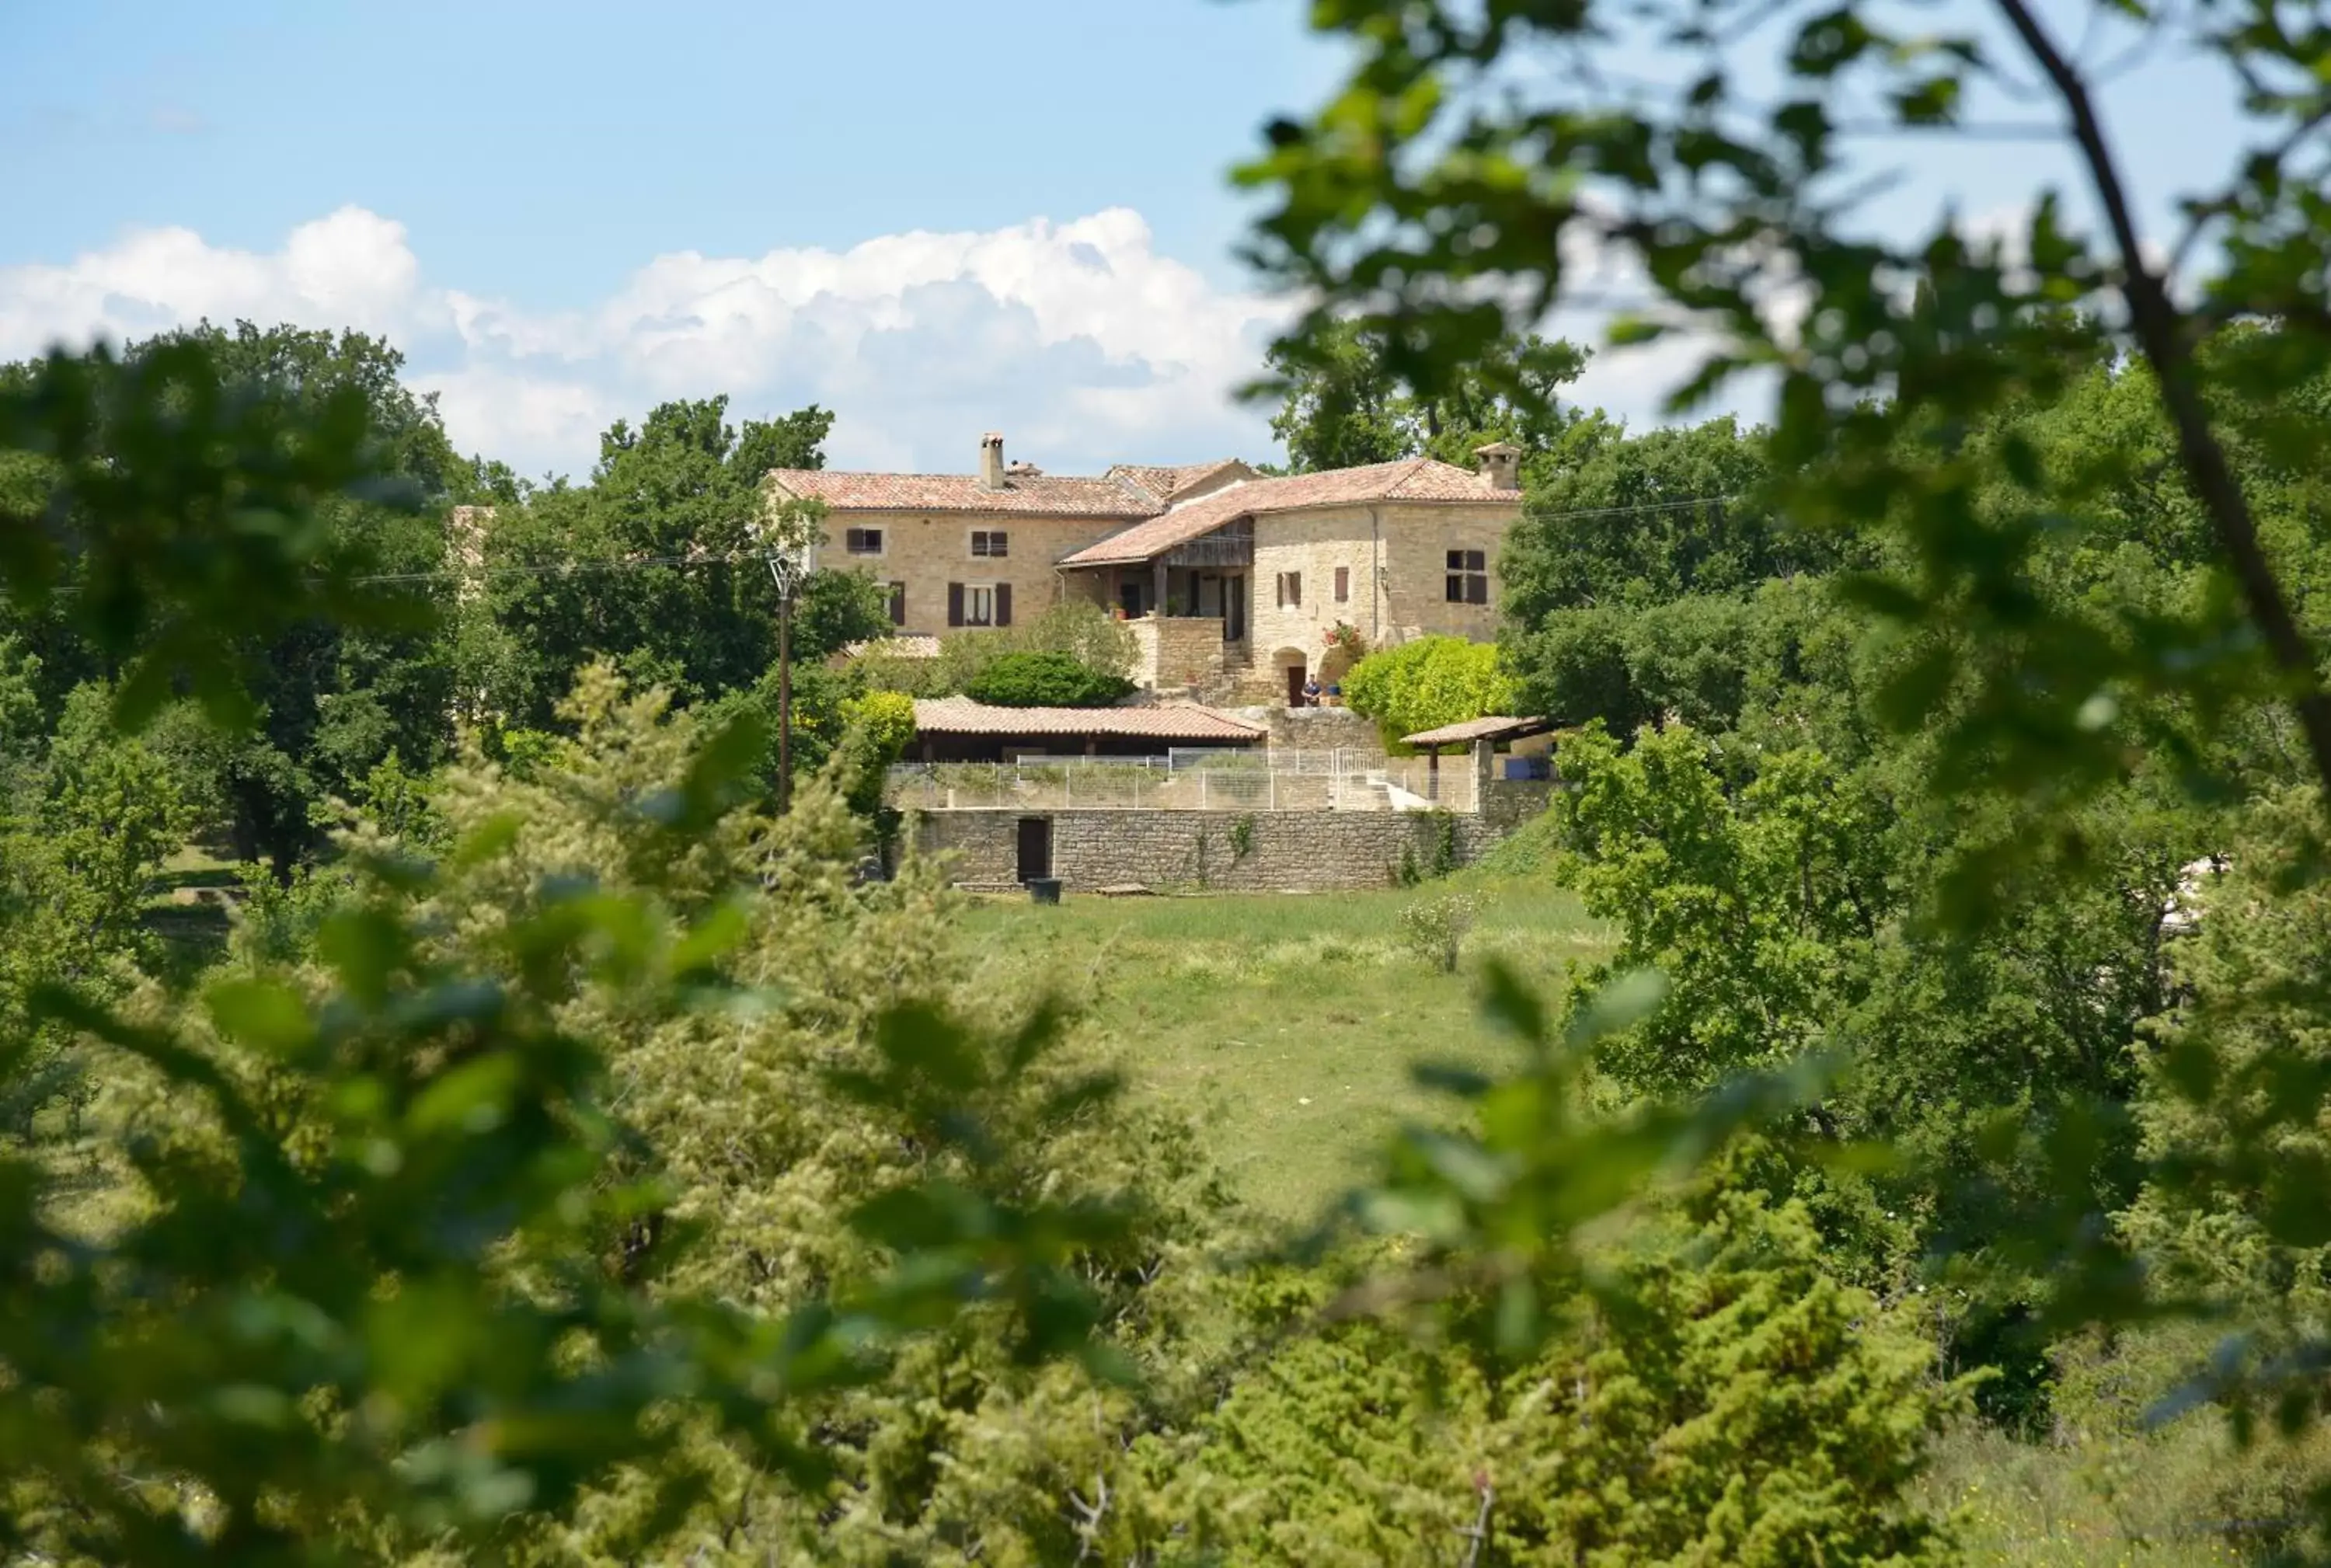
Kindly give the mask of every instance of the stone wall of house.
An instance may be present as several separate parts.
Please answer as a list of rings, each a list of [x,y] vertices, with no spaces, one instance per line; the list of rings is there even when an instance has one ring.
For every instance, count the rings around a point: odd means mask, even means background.
[[[1264,515],[1256,518],[1250,632],[1259,673],[1267,677],[1298,661],[1316,674],[1327,659],[1326,632],[1341,621],[1366,634],[1384,620],[1375,595],[1375,565],[1382,548],[1365,507]],[[1336,597],[1337,572],[1344,572],[1345,597]],[[1283,676],[1273,682],[1283,692]]]
[[[1256,519],[1251,634],[1258,673],[1284,690],[1280,670],[1299,660],[1325,682],[1339,679],[1349,661],[1341,651],[1329,651],[1324,634],[1340,621],[1356,628],[1374,649],[1427,634],[1451,634],[1484,641],[1494,640],[1498,628],[1497,558],[1504,536],[1520,515],[1519,492],[1487,493],[1479,504],[1420,506],[1392,503],[1336,508],[1261,516]],[[1488,604],[1446,603],[1446,553],[1451,549],[1482,550],[1490,581]],[[1290,576],[1299,580],[1299,603],[1283,603]],[[1345,597],[1336,595],[1338,570],[1344,573]]]
[[[1159,889],[1316,892],[1379,888],[1393,884],[1405,855],[1428,870],[1446,853],[1459,866],[1472,864],[1506,830],[1473,815],[1317,811],[1198,812],[1064,811],[1028,813],[999,810],[917,813],[912,840],[921,854],[950,853],[954,879],[972,883],[1016,882],[1018,824],[1023,815],[1042,815],[1052,822],[1052,871],[1072,892],[1131,882]]]
[[[1498,556],[1507,532],[1519,515],[1519,494],[1514,491],[1509,501],[1476,508],[1384,506],[1379,508],[1384,550],[1385,615],[1387,626],[1397,627],[1400,641],[1423,635],[1451,635],[1477,641],[1494,641],[1498,628],[1500,584],[1498,575]],[[1488,603],[1479,604],[1447,601],[1447,554],[1453,550],[1479,550],[1484,554],[1488,580]]]
[[[1062,576],[1053,566],[1060,558],[1126,527],[1132,519],[1089,519],[1004,512],[989,513],[851,512],[827,515],[817,564],[823,568],[863,571],[881,582],[905,584],[905,632],[939,635],[947,632],[948,586],[951,583],[1012,585],[1013,623],[1033,618],[1063,597]],[[1004,532],[1007,554],[1001,558],[971,555],[973,530]],[[878,555],[848,553],[848,529],[880,529],[882,548]]]
[[[1247,576],[1252,672],[1223,670],[1219,624],[1204,618],[1166,632],[1157,685],[1221,688],[1235,682],[1257,695],[1284,693],[1283,669],[1299,660],[1325,682],[1340,678],[1349,656],[1327,647],[1324,633],[1339,622],[1353,625],[1377,647],[1432,632],[1489,641],[1497,632],[1496,554],[1505,533],[1520,514],[1518,491],[1465,505],[1356,507],[1265,515],[1256,521],[1255,558]],[[821,566],[862,570],[880,581],[905,584],[905,632],[931,634],[946,632],[949,584],[1011,584],[1014,622],[1032,617],[1067,594],[1092,601],[1105,598],[1108,573],[1054,571],[1060,558],[1129,527],[1133,518],[1096,519],[1004,512],[978,513],[837,512],[824,518]],[[1484,549],[1491,579],[1489,604],[1448,604],[1444,590],[1446,552],[1451,549]],[[971,555],[973,531],[1004,531],[1008,553],[1001,558]],[[847,550],[848,529],[880,529],[880,552],[853,555]],[[1299,602],[1281,603],[1281,578],[1300,578]],[[1213,645],[1199,649],[1200,628],[1210,629]],[[1345,597],[1336,598],[1337,571],[1344,572]]]

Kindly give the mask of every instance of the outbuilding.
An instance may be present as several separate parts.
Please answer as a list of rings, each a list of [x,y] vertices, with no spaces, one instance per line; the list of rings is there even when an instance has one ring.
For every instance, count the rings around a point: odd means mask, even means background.
[[[1038,756],[1154,756],[1175,748],[1250,747],[1267,743],[1268,728],[1194,703],[1089,708],[1018,708],[983,704],[964,697],[916,700],[917,745],[923,762],[1002,762]]]

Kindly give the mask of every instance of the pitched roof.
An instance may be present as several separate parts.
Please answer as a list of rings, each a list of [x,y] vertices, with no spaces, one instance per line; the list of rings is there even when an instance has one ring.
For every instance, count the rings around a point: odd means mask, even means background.
[[[1476,473],[1427,457],[1302,475],[1244,480],[1178,506],[1062,558],[1061,565],[1110,565],[1146,560],[1244,516],[1267,512],[1375,502],[1472,502],[1518,501],[1518,492],[1489,490]]]
[[[1242,460],[1232,458],[1199,463],[1175,466],[1115,464],[1108,471],[1107,478],[1135,483],[1162,502],[1170,503],[1175,497],[1226,470],[1235,469],[1252,474]]]
[[[821,500],[832,511],[940,511],[1056,515],[1063,517],[1145,518],[1159,514],[1166,503],[1141,488],[1109,478],[1008,474],[1001,489],[985,489],[977,476],[966,474],[899,474],[818,470],[775,470],[768,476],[793,496]]]
[[[1250,743],[1265,737],[1268,729],[1194,704],[1098,708],[1019,708],[985,705],[960,696],[937,699],[918,699],[914,703],[918,731],[931,734],[1004,736],[1114,736],[1170,740]]]
[[[1519,717],[1506,716],[1488,716],[1403,736],[1401,744],[1420,747],[1459,744],[1482,740],[1516,739],[1545,733],[1555,727],[1544,717]]]

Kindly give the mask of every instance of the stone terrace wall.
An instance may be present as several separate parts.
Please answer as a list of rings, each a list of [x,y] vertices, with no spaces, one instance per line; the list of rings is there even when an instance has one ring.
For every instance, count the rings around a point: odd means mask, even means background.
[[[1352,750],[1375,756],[1384,755],[1384,748],[1375,721],[1346,708],[1289,708],[1282,703],[1224,709],[1232,717],[1268,727],[1271,746],[1309,751]]]
[[[1553,788],[1552,781],[1491,779],[1479,784],[1479,813],[1484,822],[1503,833],[1544,813],[1550,801]]]
[[[1208,686],[1222,679],[1224,673],[1224,645],[1220,620],[1196,617],[1154,617],[1133,624],[1144,656],[1143,670],[1149,677],[1147,683],[1160,689]]]
[[[1458,865],[1470,865],[1504,834],[1505,828],[1475,816],[1418,813],[1056,811],[960,810],[916,814],[911,832],[918,852],[954,854],[954,878],[975,883],[1016,882],[1017,824],[1023,815],[1048,816],[1052,823],[1052,872],[1072,891],[1122,883],[1232,891],[1316,892],[1389,886],[1406,850],[1429,869],[1448,832]],[[1238,854],[1236,829],[1248,822],[1246,853]]]

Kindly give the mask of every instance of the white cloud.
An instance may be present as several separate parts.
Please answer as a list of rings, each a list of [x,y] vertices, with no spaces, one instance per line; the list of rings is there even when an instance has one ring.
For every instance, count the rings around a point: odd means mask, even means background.
[[[543,312],[429,280],[400,223],[352,205],[293,229],[271,252],[225,249],[182,227],[140,231],[66,263],[0,267],[0,358],[18,358],[57,342],[132,337],[203,318],[358,328],[387,336],[408,351],[413,381],[436,393],[454,441],[532,472],[587,470],[602,428],[666,398],[728,392],[737,416],[774,414],[814,400],[838,412],[829,455],[837,465],[968,470],[981,431],[1005,430],[1011,452],[1056,471],[1093,471],[1112,461],[1183,461],[1226,454],[1270,455],[1266,417],[1231,394],[1253,375],[1287,308],[1256,294],[1217,288],[1194,268],[1158,252],[1140,214],[1118,207],[1061,223],[1042,219],[989,232],[892,233],[842,251],[780,247],[756,257],[654,256],[604,302],[579,311]],[[1641,420],[1675,378],[1670,353],[1598,361],[1580,392]],[[1591,340],[1592,320],[1561,323]]]
[[[191,230],[176,227],[135,231],[107,250],[87,253],[66,264],[0,267],[0,357],[21,358],[60,340],[71,343],[137,336],[203,318],[284,320],[316,326],[350,326],[403,339],[428,328],[443,315],[443,306],[421,290],[419,261],[406,244],[404,225],[351,205],[292,230],[281,251],[261,253],[213,246]]]

